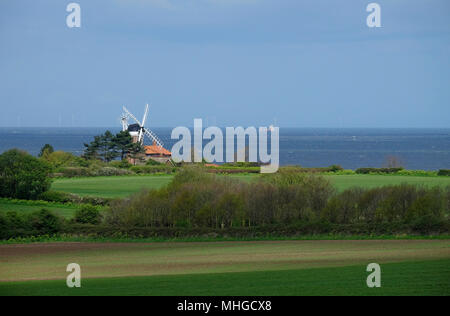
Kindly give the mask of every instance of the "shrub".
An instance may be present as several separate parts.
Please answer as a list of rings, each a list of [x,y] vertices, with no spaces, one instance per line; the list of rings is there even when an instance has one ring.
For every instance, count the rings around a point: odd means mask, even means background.
[[[361,218],[361,213],[359,207],[358,207],[363,191],[361,188],[352,188],[342,192],[338,195],[332,197],[327,204],[323,209],[321,213],[321,219],[328,222],[335,223],[343,224],[347,224],[359,221]]]
[[[119,176],[132,174],[132,172],[128,170],[111,167],[104,167],[92,172],[92,176]]]
[[[121,160],[118,161],[116,159],[115,161],[111,161],[109,164],[109,166],[117,168],[125,169],[129,169],[132,165],[125,159]]]
[[[448,232],[448,221],[443,220],[436,217],[430,214],[416,218],[412,221],[411,226],[412,230],[421,234],[437,233]]]
[[[6,152],[0,155],[0,197],[8,197],[24,199],[35,199],[41,194],[50,188],[51,181],[49,174],[51,171],[51,167],[46,163],[22,151],[15,149]]]
[[[260,167],[260,163],[258,162],[233,162],[231,163],[226,163],[222,164],[222,166],[227,167],[236,167],[240,168],[255,167]]]
[[[102,176],[115,176],[128,175],[134,173],[126,169],[123,169],[112,167],[96,166],[94,165],[88,168],[84,167],[66,167],[58,169],[58,176],[66,177],[70,178],[75,177],[81,177]]]
[[[329,171],[328,169],[329,172],[334,172],[343,171],[344,169],[339,165],[330,165],[332,166],[328,167]]]
[[[202,167],[192,166],[181,169],[167,187],[158,190],[144,191],[126,200],[113,202],[106,218],[107,223],[120,226],[185,227],[202,227],[221,228],[241,226],[267,225],[277,223],[289,223],[293,221],[310,220],[317,219],[334,189],[324,178],[312,175],[300,173],[277,175],[255,183],[246,183],[232,178],[220,177],[207,173]]]
[[[10,226],[5,215],[1,211],[0,213],[0,239],[5,239],[9,237],[9,233],[8,232],[10,228]]]
[[[101,215],[99,211],[96,207],[88,205],[87,205],[80,208],[82,209],[77,210],[74,217],[74,221],[78,223],[87,224],[91,224],[96,225],[100,223],[101,221]]]
[[[45,209],[32,213],[29,217],[29,221],[33,230],[39,235],[46,234],[54,234],[58,232],[61,228],[61,222],[60,218]]]
[[[75,177],[83,177],[92,176],[92,173],[90,169],[86,167],[62,167],[64,168],[60,168],[57,170],[58,172],[61,176],[70,178]]]
[[[163,173],[170,174],[176,172],[176,168],[168,165],[159,164],[161,165],[146,165],[142,166],[142,165],[130,167],[130,171],[131,171],[137,174],[148,174]]]
[[[71,194],[64,192],[50,190],[39,195],[39,200],[47,201],[49,202],[64,203],[73,202],[71,195]]]
[[[70,153],[62,151],[54,151],[56,152],[47,153],[40,158],[50,164],[53,168],[68,167],[87,167],[88,165],[89,164],[85,160]]]
[[[400,170],[400,171],[395,174],[401,175],[412,176],[435,176],[439,174],[435,171],[417,170]]]
[[[354,171],[358,174],[372,174],[370,173],[379,174],[392,174],[397,173],[404,169],[401,167],[398,167],[394,168],[359,168]]]
[[[438,175],[441,176],[450,176],[450,169],[441,169],[438,171]]]
[[[161,163],[152,159],[149,159],[146,163],[147,167],[148,166],[158,165],[156,166],[161,165]]]

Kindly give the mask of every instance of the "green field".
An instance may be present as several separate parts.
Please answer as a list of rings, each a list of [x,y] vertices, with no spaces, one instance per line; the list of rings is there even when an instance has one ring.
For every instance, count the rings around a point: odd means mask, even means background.
[[[9,201],[4,201],[0,200],[0,213],[15,212],[19,212],[24,214],[28,214],[42,209],[46,209],[56,214],[66,218],[72,218],[74,214],[78,207],[73,205],[28,205],[21,203],[17,203]]]
[[[149,243],[143,244],[121,243],[50,243],[0,246],[0,295],[450,295],[450,240],[375,240],[371,241],[289,241],[178,243]],[[65,284],[66,265],[73,262],[80,264],[82,276],[82,289],[68,289]],[[372,289],[366,287],[366,265],[372,262],[380,263],[382,272],[382,288]]]
[[[81,196],[95,196],[108,198],[115,197],[125,197],[144,189],[159,188],[169,183],[173,177],[172,175],[140,175],[138,176],[120,176],[100,177],[82,178],[58,179],[53,183],[52,188],[54,190],[77,194]],[[234,175],[231,177],[249,181],[258,175]]]
[[[450,186],[450,177],[434,177],[412,176],[390,175],[364,175],[356,174],[354,175],[333,175],[327,176],[337,189],[341,191],[353,187],[357,186],[365,188],[372,188],[387,185],[399,185],[403,183],[431,186]]]
[[[144,188],[158,188],[169,183],[173,177],[172,175],[160,176],[149,175],[145,176],[131,176],[109,177],[78,178],[68,179],[58,179],[53,183],[52,188],[54,190],[73,193],[83,196],[116,197],[124,197],[136,192]],[[383,175],[331,175],[327,177],[339,191],[355,186],[369,188],[386,185],[391,185],[405,183],[416,184],[420,184],[432,186],[445,186],[450,185],[450,177],[431,177],[409,176]],[[232,177],[246,181],[250,181],[259,176],[256,174],[248,174],[246,175],[232,175]]]
[[[141,175],[139,176],[120,176],[102,177],[58,179],[53,182],[52,189],[54,190],[77,194],[81,196],[89,196],[110,198],[117,197],[125,197],[137,192],[145,188],[158,188],[168,184],[172,179],[173,175]],[[341,191],[354,186],[359,186],[367,188],[371,188],[385,185],[406,183],[413,184],[419,184],[431,186],[445,186],[450,185],[450,177],[431,177],[409,176],[381,175],[335,175],[333,176],[327,176],[336,188]],[[22,203],[16,203],[9,201],[0,201],[0,212],[5,213],[11,211],[29,213],[40,210],[44,208],[66,218],[71,218],[77,209],[77,206],[63,205],[29,205]],[[254,174],[245,174],[243,175],[231,175],[231,177],[246,181],[252,181],[260,175]]]

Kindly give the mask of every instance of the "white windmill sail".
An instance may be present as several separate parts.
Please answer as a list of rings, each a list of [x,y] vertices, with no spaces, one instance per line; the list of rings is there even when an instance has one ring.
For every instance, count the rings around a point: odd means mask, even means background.
[[[149,129],[145,127],[144,123],[145,124],[147,120],[149,105],[147,104],[145,109],[144,114],[142,121],[142,123],[124,106],[123,107],[124,115],[123,113],[122,120],[122,124],[125,131],[129,127],[128,122],[128,118],[130,118],[135,121],[138,125],[139,127],[139,131],[137,135],[137,141],[143,144],[144,140],[144,135],[148,137],[152,142],[156,143],[159,147],[163,147],[163,143],[156,135],[156,134]],[[126,129],[125,128],[126,125]]]

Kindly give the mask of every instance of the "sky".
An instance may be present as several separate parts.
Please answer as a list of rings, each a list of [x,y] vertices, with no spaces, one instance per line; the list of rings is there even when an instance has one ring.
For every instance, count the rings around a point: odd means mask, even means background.
[[[443,127],[450,128],[450,0],[378,0],[381,10],[381,28],[368,28],[366,7],[372,0],[55,0],[0,0],[0,126],[23,127],[120,127],[121,106],[126,105],[136,116],[141,117],[146,103],[150,104],[149,127],[193,126],[193,118],[202,118],[205,125],[230,126],[265,126],[272,124],[282,127]],[[69,28],[66,24],[66,7],[72,1],[81,6],[81,28]]]

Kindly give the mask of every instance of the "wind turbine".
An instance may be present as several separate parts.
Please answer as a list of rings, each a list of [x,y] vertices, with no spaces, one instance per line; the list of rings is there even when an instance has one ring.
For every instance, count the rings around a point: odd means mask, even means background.
[[[144,145],[144,135],[148,137],[152,142],[156,143],[159,147],[163,147],[163,143],[156,135],[156,134],[149,129],[145,127],[145,124],[148,116],[149,106],[148,103],[145,108],[144,114],[143,116],[142,123],[123,105],[123,113],[121,119],[123,131],[128,131],[133,138],[134,139]],[[130,118],[135,121],[135,124],[128,125],[128,121]]]

